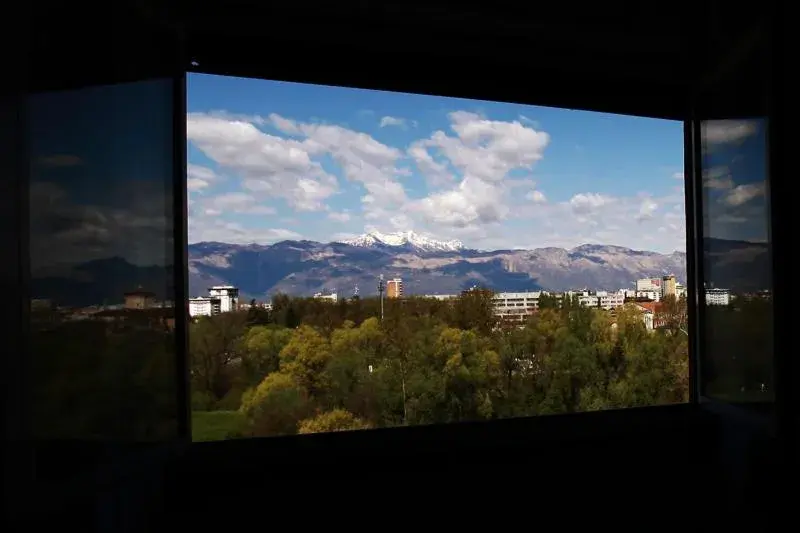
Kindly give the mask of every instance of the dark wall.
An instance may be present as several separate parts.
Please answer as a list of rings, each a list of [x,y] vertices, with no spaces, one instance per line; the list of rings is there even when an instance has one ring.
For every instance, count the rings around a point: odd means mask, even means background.
[[[537,517],[548,511],[559,513],[561,529],[578,521],[643,527],[641,515],[648,526],[673,521],[686,523],[696,514],[742,525],[764,501],[775,459],[768,429],[690,405],[460,426],[422,428],[269,440],[227,442],[188,446],[174,442],[143,447],[107,442],[38,443],[37,491],[32,498],[18,488],[33,477],[32,463],[20,448],[6,453],[5,463],[16,468],[6,491],[27,498],[18,508],[26,525],[49,523],[61,526],[90,524],[98,530],[155,530],[168,525],[190,530],[220,519],[254,527],[298,527],[323,518],[328,528],[355,523],[387,528],[408,516],[422,517],[431,512],[476,526],[478,518],[520,523],[526,528],[543,527]],[[172,75],[177,59],[152,43],[171,41],[145,38],[153,34],[178,36],[177,29],[109,25],[99,34],[89,34],[88,12],[81,27],[57,24],[63,13],[53,12],[35,45],[28,88],[40,90]],[[3,182],[3,242],[17,246],[27,216],[23,203],[25,181],[19,92],[3,99],[0,138],[5,149],[0,167],[9,178]],[[19,277],[24,270],[24,247],[15,261],[3,261],[3,289],[19,303],[6,323],[12,331],[24,331],[27,296]],[[25,397],[25,334],[10,335],[15,349],[3,352],[7,398]],[[580,106],[622,110],[619,94],[604,99],[604,91],[586,91],[586,77],[564,76],[562,90],[552,81],[549,92],[577,98],[593,92],[595,106],[588,99]],[[640,86],[640,99],[667,102],[658,114],[679,116],[690,99],[674,87]],[[26,436],[25,410],[10,411],[5,429],[18,437]],[[429,81],[433,93],[457,86],[443,78]],[[517,91],[509,99],[525,94],[522,75],[507,80]],[[222,54],[204,55],[204,67],[221,66]],[[263,61],[263,54],[238,59],[241,74],[247,70],[244,63]],[[602,512],[584,510],[598,503],[609,504]],[[610,81],[602,86],[609,90],[622,84]],[[352,72],[364,67],[351,60]],[[69,65],[74,58],[82,58],[82,65]],[[178,49],[177,38],[167,49]],[[430,524],[417,521],[416,529]],[[200,51],[214,47],[198,44]]]

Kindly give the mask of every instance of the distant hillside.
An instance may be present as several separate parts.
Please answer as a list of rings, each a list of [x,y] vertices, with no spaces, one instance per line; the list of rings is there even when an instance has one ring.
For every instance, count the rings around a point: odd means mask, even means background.
[[[571,249],[551,248],[488,251],[443,249],[437,244],[427,247],[380,243],[371,244],[323,243],[308,241],[285,241],[270,245],[238,245],[214,242],[197,243],[189,246],[189,295],[204,295],[210,285],[231,284],[241,288],[243,298],[264,299],[278,292],[301,296],[324,291],[335,291],[342,295],[351,295],[357,285],[362,296],[377,294],[377,276],[402,277],[406,294],[452,294],[477,284],[497,290],[512,291],[545,289],[557,291],[579,288],[607,289],[630,288],[636,279],[674,273],[682,283],[686,278],[685,253],[661,254],[615,246],[585,245]],[[156,293],[160,299],[171,295],[171,268],[134,266],[119,258],[110,258],[79,265],[67,275],[32,279],[32,297],[52,299],[62,305],[79,306],[120,303],[124,292],[140,286]],[[770,266],[768,250],[765,244],[709,239],[706,243],[706,278],[716,286],[739,291],[759,290],[770,285]]]
[[[559,248],[483,251],[467,249],[455,241],[439,241],[403,238],[383,239],[368,235],[345,243],[322,243],[310,241],[285,241],[271,245],[233,245],[221,243],[197,243],[189,246],[190,290],[192,294],[202,294],[210,284],[223,282],[238,286],[246,295],[261,298],[279,291],[300,296],[328,290],[351,295],[357,285],[361,295],[376,294],[377,276],[402,277],[406,294],[436,294],[455,293],[474,285],[486,286],[496,290],[515,291],[544,289],[563,290],[583,287],[613,289],[630,287],[637,278],[673,273],[681,280],[685,280],[685,253],[662,254],[613,246],[585,245],[569,250]]]

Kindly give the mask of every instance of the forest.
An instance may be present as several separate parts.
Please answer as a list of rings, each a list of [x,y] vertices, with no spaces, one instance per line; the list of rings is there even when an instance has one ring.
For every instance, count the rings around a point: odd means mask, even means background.
[[[194,437],[199,440],[253,436],[268,436],[507,418],[686,402],[689,394],[688,350],[685,300],[667,299],[662,307],[661,328],[649,332],[636,305],[630,305],[610,311],[582,306],[574,299],[541,298],[539,311],[521,324],[503,324],[494,317],[490,291],[472,290],[451,301],[418,298],[386,299],[382,322],[378,298],[341,300],[335,303],[306,298],[274,297],[271,313],[259,308],[201,318],[190,325],[190,349]]]
[[[34,389],[29,402],[33,432],[40,439],[112,439],[124,441],[170,440],[180,436],[185,398],[178,384],[190,382],[193,439],[206,440],[496,419],[686,402],[690,396],[686,300],[665,299],[655,331],[647,331],[635,304],[611,312],[547,298],[540,299],[540,310],[521,325],[498,323],[491,310],[491,292],[471,291],[450,302],[416,298],[386,299],[383,322],[378,298],[352,299],[336,303],[277,295],[272,312],[258,308],[197,319],[188,325],[188,361],[177,357],[180,340],[172,327],[136,309],[115,319],[86,317],[77,321],[68,310],[37,310],[32,313],[30,337],[30,377]],[[772,304],[768,298],[738,298],[730,306],[704,307],[705,336],[700,350],[703,394],[735,401],[769,401],[772,393]]]

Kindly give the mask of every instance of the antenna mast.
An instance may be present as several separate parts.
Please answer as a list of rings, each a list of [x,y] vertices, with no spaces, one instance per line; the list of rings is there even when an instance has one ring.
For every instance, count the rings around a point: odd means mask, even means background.
[[[380,299],[380,303],[381,323],[384,318],[384,298],[383,296],[385,287],[384,282],[384,276],[382,273],[379,277],[378,286],[378,290]]]

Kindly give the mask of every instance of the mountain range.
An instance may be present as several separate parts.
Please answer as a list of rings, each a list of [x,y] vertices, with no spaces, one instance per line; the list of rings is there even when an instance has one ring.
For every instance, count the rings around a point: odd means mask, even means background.
[[[405,294],[453,294],[475,285],[489,287],[498,291],[552,290],[557,291],[581,288],[606,289],[631,288],[637,278],[674,274],[682,281],[686,276],[686,255],[681,252],[666,254],[605,245],[585,245],[570,249],[549,247],[526,250],[511,249],[487,251],[470,249],[457,240],[441,241],[411,232],[387,234],[373,232],[343,242],[285,241],[270,245],[238,245],[215,242],[203,242],[189,245],[189,285],[191,295],[205,294],[207,287],[216,284],[230,284],[239,287],[245,297],[261,298],[279,292],[297,295],[334,292],[349,296],[358,288],[361,295],[377,294],[377,277],[382,274],[387,278],[402,277]]]
[[[607,245],[588,244],[569,249],[546,247],[527,250],[473,250],[456,241],[440,241],[409,232],[394,234],[370,233],[346,242],[284,241],[269,245],[205,242],[190,244],[188,248],[189,288],[191,296],[205,295],[210,285],[229,284],[239,287],[243,298],[267,299],[278,292],[301,296],[334,291],[343,296],[350,296],[358,286],[360,296],[377,294],[377,278],[381,273],[387,278],[402,277],[406,294],[452,294],[475,285],[485,286],[498,291],[550,290],[557,291],[581,288],[604,289],[632,288],[636,279],[673,273],[681,283],[686,280],[686,255],[681,252],[666,254]],[[136,266],[117,256],[75,265],[68,273],[31,277],[32,298],[46,298],[63,305],[79,306],[119,303],[124,292],[140,287],[153,291],[160,298],[171,298],[172,266]],[[770,287],[770,263],[767,244],[707,238],[704,243],[705,275],[715,286],[740,291],[752,291]]]

